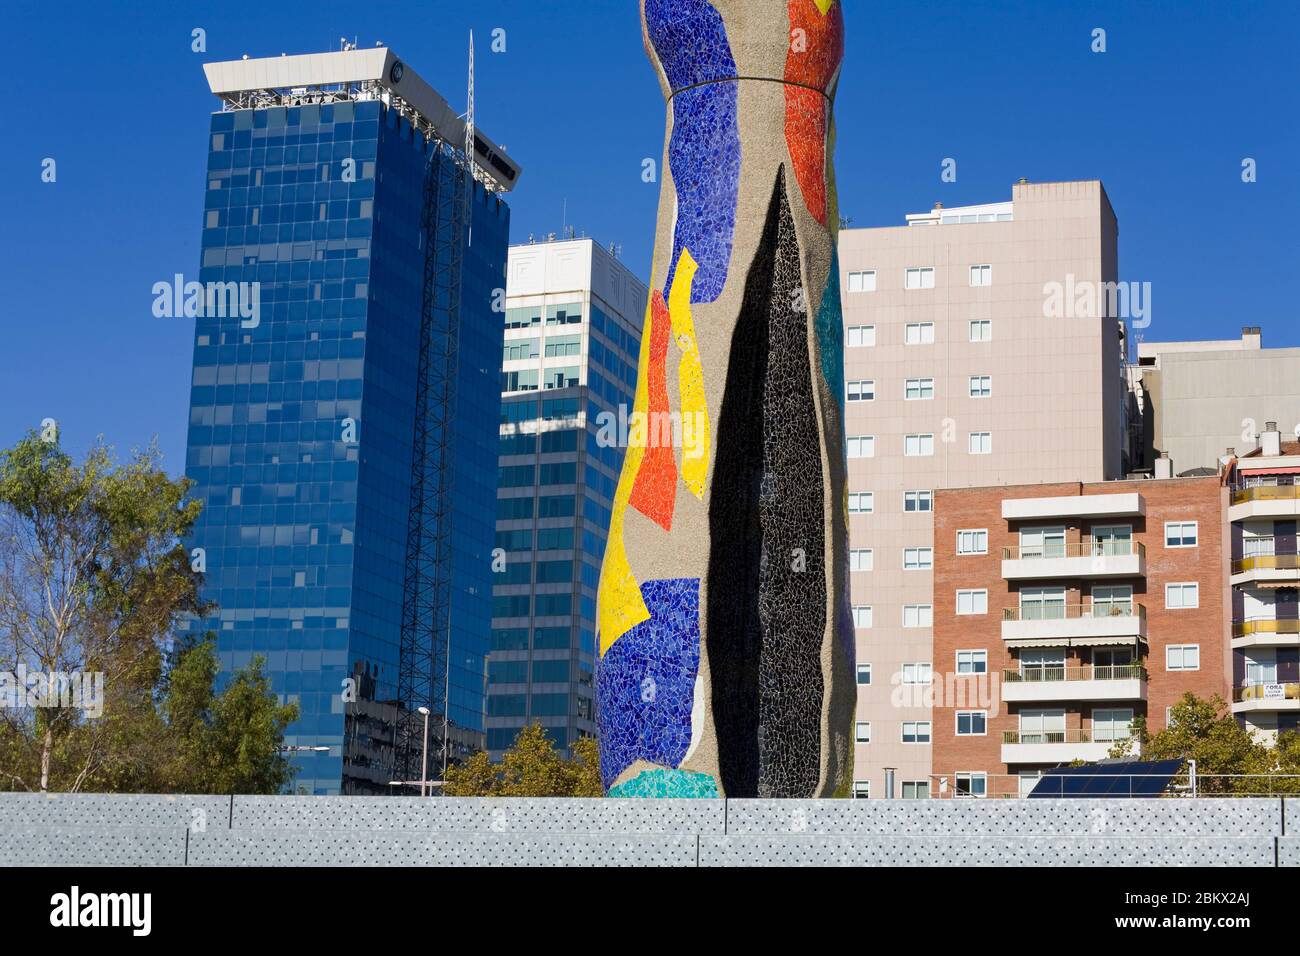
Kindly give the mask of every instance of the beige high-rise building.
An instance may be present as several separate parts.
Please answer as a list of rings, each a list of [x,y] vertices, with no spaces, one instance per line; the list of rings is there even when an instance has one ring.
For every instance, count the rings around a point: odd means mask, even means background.
[[[933,502],[936,489],[1062,481],[1095,482],[1124,476],[1126,386],[1122,324],[1113,312],[1117,264],[1117,220],[1100,181],[1014,184],[1010,201],[909,215],[905,226],[842,230],[839,242],[845,333],[846,423],[849,459],[851,590],[857,628],[858,696],[854,779],[856,796],[887,796],[886,768],[893,769],[894,796],[924,795],[931,770],[932,695],[956,668],[955,661],[933,659]]]

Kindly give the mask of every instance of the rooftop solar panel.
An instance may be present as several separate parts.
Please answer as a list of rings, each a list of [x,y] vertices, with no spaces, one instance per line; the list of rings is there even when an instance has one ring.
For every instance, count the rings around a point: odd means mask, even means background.
[[[1032,798],[1108,798],[1157,797],[1165,793],[1182,766],[1182,759],[1156,761],[1124,761],[1090,764],[1079,766],[1062,766],[1046,770],[1028,796]]]

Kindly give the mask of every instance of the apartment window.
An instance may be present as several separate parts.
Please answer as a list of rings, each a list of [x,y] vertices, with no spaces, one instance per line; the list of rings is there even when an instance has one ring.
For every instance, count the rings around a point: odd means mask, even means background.
[[[872,606],[860,605],[855,605],[852,609],[855,629],[871,629],[873,620],[873,611]]]
[[[905,512],[911,513],[916,512],[929,512],[933,510],[933,492],[927,490],[905,491]]]
[[[957,590],[956,595],[956,614],[961,615],[982,615],[987,614],[988,600],[988,592],[984,589],[972,589],[968,590]]]
[[[866,664],[856,664],[856,683],[859,685],[870,685],[872,681],[872,665],[868,663]]]
[[[957,711],[956,716],[956,736],[984,736],[987,732],[987,714],[983,711]]]
[[[1166,670],[1171,671],[1192,671],[1199,670],[1199,644],[1184,644],[1182,645],[1169,645],[1166,649]]]
[[[867,721],[859,721],[855,723],[855,742],[862,744],[869,744],[871,741],[871,724]]]
[[[934,285],[934,267],[907,268],[905,276],[905,289],[932,289]]]
[[[987,342],[992,340],[992,320],[973,320],[969,322],[969,342]]]
[[[874,436],[849,436],[847,440],[847,454],[849,458],[874,458],[875,441]]]
[[[974,455],[991,454],[992,437],[990,432],[971,432],[968,437],[968,450],[970,454]]]
[[[915,345],[934,344],[934,323],[930,322],[922,323],[908,323],[905,327],[905,345]]]
[[[917,378],[905,380],[905,400],[928,400],[934,398],[934,378]]]
[[[956,772],[955,777],[955,797],[965,797],[978,798],[987,796],[987,772]]]
[[[873,270],[848,272],[848,292],[855,293],[872,292],[876,291],[876,272]]]
[[[847,328],[847,347],[874,347],[876,343],[876,329],[874,325],[864,325],[862,326],[852,326]]]
[[[987,375],[976,375],[969,377],[969,395],[973,398],[986,398],[991,396],[991,376]]]
[[[980,264],[970,266],[969,275],[970,279],[969,283],[971,287],[980,287],[991,286],[991,275],[992,267],[988,264]]]
[[[1196,547],[1198,543],[1198,522],[1193,521],[1189,522],[1165,522],[1165,529],[1166,547],[1177,548]]]
[[[903,565],[904,570],[928,570],[933,568],[933,549],[928,547],[904,548]]]
[[[1188,583],[1176,583],[1166,584],[1166,609],[1191,609],[1199,607],[1199,584],[1194,582]]]
[[[869,380],[847,381],[847,400],[851,402],[864,401],[872,401],[875,397],[874,381]]]
[[[873,553],[872,549],[850,549],[850,555],[851,571],[870,571],[873,567]]]
[[[958,530],[957,535],[957,554],[965,555],[988,554],[988,531],[984,529],[974,529],[972,530]]]
[[[902,723],[901,742],[907,744],[927,744],[931,742],[931,721],[905,721]]]
[[[917,605],[905,605],[903,609],[903,628],[924,628],[933,626],[933,606],[928,604],[919,604]]]
[[[987,673],[988,664],[986,650],[958,650],[956,654],[956,674],[980,674]]]
[[[928,685],[932,683],[932,665],[928,662],[915,662],[913,663],[904,663],[902,667],[902,683],[906,685]]]
[[[928,434],[917,434],[905,435],[904,452],[905,456],[915,457],[934,456],[934,434]]]
[[[903,781],[901,787],[901,795],[903,799],[929,799],[929,788],[928,781]]]
[[[1092,714],[1092,734],[1094,742],[1110,742],[1127,739],[1130,735],[1133,716],[1133,709],[1093,709]]]
[[[848,510],[850,513],[863,514],[869,514],[874,512],[874,494],[871,492],[855,492],[848,495]]]
[[[855,780],[853,783],[853,797],[856,799],[870,799],[870,782],[866,780]]]

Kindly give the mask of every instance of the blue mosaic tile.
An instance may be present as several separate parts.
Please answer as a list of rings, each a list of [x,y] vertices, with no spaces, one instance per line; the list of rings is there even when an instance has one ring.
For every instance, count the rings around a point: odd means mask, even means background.
[[[672,92],[673,126],[667,154],[678,201],[673,249],[663,290],[670,291],[682,250],[687,248],[698,265],[691,296],[692,303],[714,302],[723,291],[731,258],[739,184],[741,148],[737,116],[737,85],[730,82],[714,82],[733,78],[738,74],[720,14],[707,0],[646,0],[645,13],[648,34]]]
[[[832,254],[831,266],[815,325],[821,359],[821,367],[824,378],[832,394],[837,396],[842,409],[845,401],[845,391],[843,369],[843,323],[839,282],[839,264],[837,248]]]
[[[602,657],[596,668],[595,687],[600,725],[601,772],[605,788],[638,758],[665,767],[676,767],[685,756],[691,740],[691,716],[700,657],[699,601],[700,579],[671,579],[645,582],[640,589],[651,617],[622,635]]]
[[[631,798],[717,798],[720,796],[715,778],[705,773],[677,770],[654,769],[645,771],[629,780],[610,788],[608,795],[612,797]]]

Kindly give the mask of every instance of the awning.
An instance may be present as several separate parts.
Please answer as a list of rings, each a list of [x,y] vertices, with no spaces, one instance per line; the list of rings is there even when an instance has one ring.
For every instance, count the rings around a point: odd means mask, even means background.
[[[1005,645],[1011,648],[1079,647],[1102,646],[1133,646],[1140,641],[1145,644],[1145,639],[1132,636],[1100,636],[1096,637],[1017,639],[1011,638],[1004,640]]]

